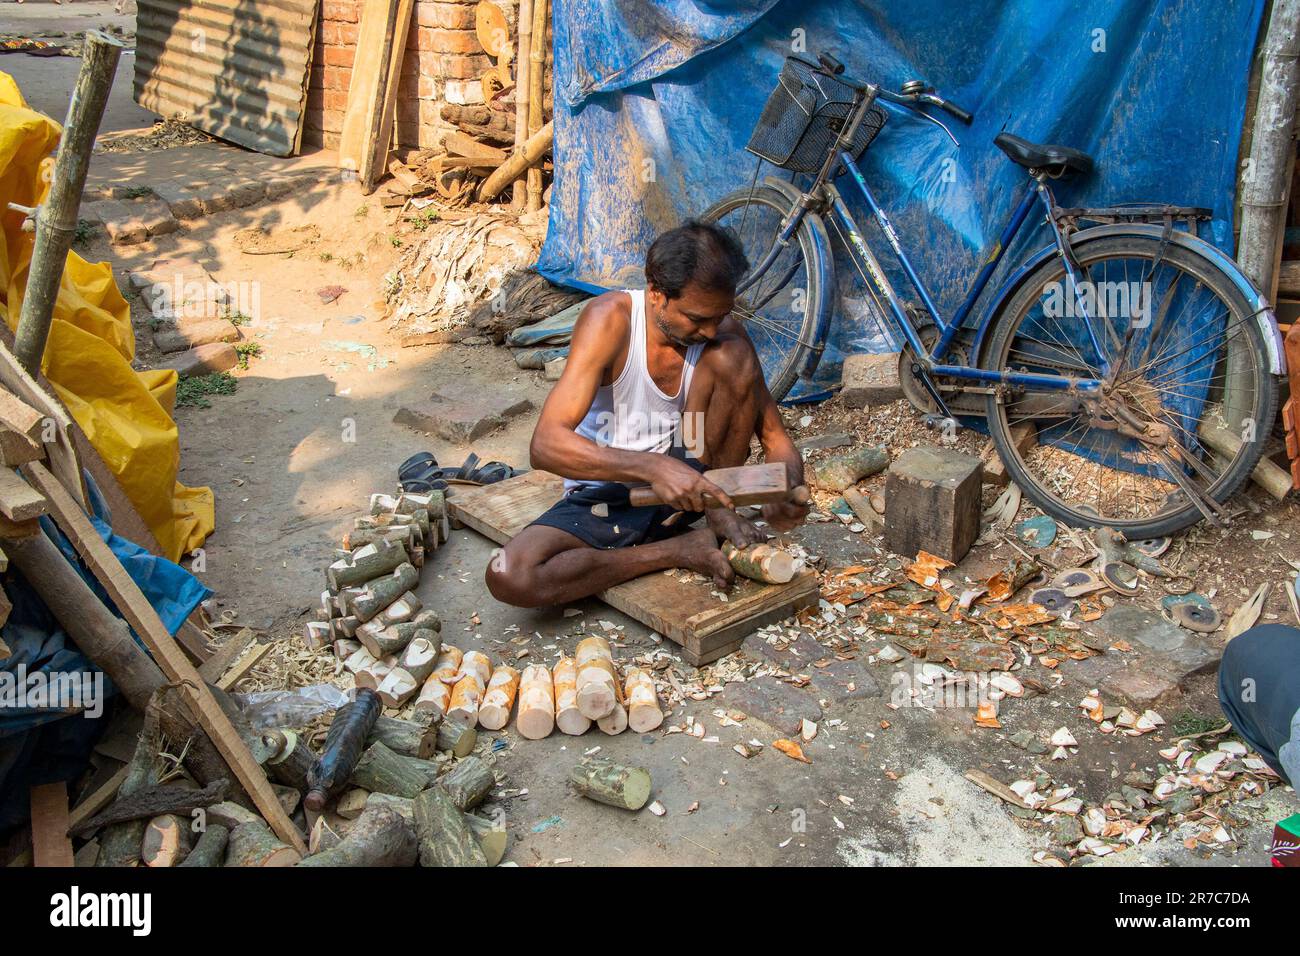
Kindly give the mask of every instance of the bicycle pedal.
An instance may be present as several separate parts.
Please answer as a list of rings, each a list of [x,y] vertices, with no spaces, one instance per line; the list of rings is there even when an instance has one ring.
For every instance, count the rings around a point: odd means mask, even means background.
[[[956,418],[935,413],[928,413],[923,416],[923,423],[926,428],[935,431],[940,431],[946,434],[953,434],[961,428],[960,424]]]

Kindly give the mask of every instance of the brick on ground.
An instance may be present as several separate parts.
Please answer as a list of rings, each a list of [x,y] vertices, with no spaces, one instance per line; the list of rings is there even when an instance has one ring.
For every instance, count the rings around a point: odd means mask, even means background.
[[[533,405],[530,400],[499,394],[491,394],[473,401],[458,401],[434,393],[428,400],[419,404],[399,408],[393,420],[421,432],[431,434],[457,444],[472,442],[504,425],[507,421],[532,409]]]
[[[886,482],[885,534],[887,546],[898,554],[912,556],[923,550],[953,562],[959,561],[969,550],[980,531],[981,488],[981,463],[978,458],[955,450],[921,445],[906,451],[890,466]]]
[[[181,377],[191,377],[230,370],[238,363],[238,354],[233,346],[227,343],[212,343],[198,346],[173,355],[158,367],[176,370]]]
[[[846,407],[859,408],[891,403],[903,397],[898,374],[899,353],[883,353],[879,354],[857,354],[848,356],[843,362],[841,398]]]
[[[171,353],[215,343],[238,341],[242,336],[237,326],[224,319],[210,319],[197,321],[181,321],[173,328],[159,330],[153,334],[154,345],[162,352]]]

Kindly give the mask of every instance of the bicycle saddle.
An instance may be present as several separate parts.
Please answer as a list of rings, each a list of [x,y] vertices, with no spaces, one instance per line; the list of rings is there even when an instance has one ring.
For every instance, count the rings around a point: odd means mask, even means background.
[[[994,142],[1012,161],[1027,168],[1038,169],[1057,167],[1063,170],[1085,174],[1091,172],[1094,167],[1094,160],[1085,153],[1068,147],[1056,145],[1040,145],[1009,133],[1003,132],[996,136]]]

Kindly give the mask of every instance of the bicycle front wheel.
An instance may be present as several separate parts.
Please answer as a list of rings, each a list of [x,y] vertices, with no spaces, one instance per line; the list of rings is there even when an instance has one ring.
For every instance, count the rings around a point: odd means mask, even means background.
[[[731,192],[701,214],[700,219],[726,227],[741,243],[752,270],[742,280],[733,313],[744,326],[758,354],[770,393],[778,402],[790,391],[802,371],[810,375],[820,354],[819,335],[825,330],[829,307],[829,240],[819,216],[805,215],[794,237],[765,268],[761,268],[776,243],[781,226],[793,203],[781,190],[763,186]]]
[[[1012,478],[1035,504],[1054,517],[1076,527],[1114,526],[1130,539],[1166,536],[1208,517],[1224,517],[1223,503],[1246,481],[1261,456],[1276,412],[1277,388],[1251,304],[1216,265],[1198,252],[1145,235],[1116,235],[1080,242],[1075,251],[1080,267],[1078,289],[1069,282],[1059,256],[1045,261],[1001,310],[980,361],[988,369],[1098,378],[1105,383],[1098,395],[1001,386],[988,397],[988,423],[993,441]]]

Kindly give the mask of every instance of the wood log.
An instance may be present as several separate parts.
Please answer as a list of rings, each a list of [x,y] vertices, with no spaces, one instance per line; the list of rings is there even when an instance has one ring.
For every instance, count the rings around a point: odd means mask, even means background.
[[[401,668],[413,677],[417,686],[421,685],[432,675],[436,659],[440,649],[440,642],[436,633],[430,630],[424,630],[416,635],[407,646],[401,656]]]
[[[295,865],[301,858],[299,851],[279,840],[262,819],[258,818],[239,824],[230,832],[224,866],[229,867],[282,867]]]
[[[425,867],[446,867],[487,866],[486,858],[462,811],[447,792],[440,787],[432,787],[415,796],[413,805],[414,827],[419,848],[420,864]]]
[[[426,681],[422,687],[416,701],[415,706],[416,713],[434,715],[440,720],[445,714],[450,701],[451,689],[441,681],[435,671]]]
[[[119,798],[132,796],[157,783],[156,762],[162,746],[160,725],[161,695],[155,692],[146,708],[144,721],[133,755],[126,768],[126,775],[118,791]],[[98,836],[100,850],[96,860],[96,867],[134,867],[140,865],[142,843],[147,821],[142,818],[105,827]]]
[[[1252,480],[1277,500],[1283,500],[1292,490],[1292,482],[1290,474],[1267,457],[1262,457],[1256,465],[1251,474]],[[1227,458],[1235,457],[1242,445],[1241,439],[1230,430],[1208,423],[1201,423],[1197,430],[1198,436],[1212,449]],[[1260,441],[1266,436],[1261,435]]]
[[[332,826],[325,815],[320,815],[316,820],[311,829],[308,840],[308,850],[310,856],[332,849],[342,842],[343,836]]]
[[[736,572],[750,579],[769,584],[784,584],[789,582],[802,567],[802,562],[797,560],[787,552],[767,544],[755,544],[740,550],[729,541],[722,541],[721,549]]]
[[[261,819],[255,812],[230,800],[208,807],[204,813],[205,825],[210,826],[214,824],[224,826],[231,831],[244,823],[260,821]]]
[[[623,681],[619,677],[617,667],[615,665],[615,685],[616,703],[610,713],[596,721],[598,728],[604,733],[611,736],[620,734],[625,731],[628,725],[628,715],[623,690]]]
[[[525,142],[523,150],[514,154],[479,185],[478,200],[485,202],[491,200],[522,175],[537,166],[552,147],[554,135],[553,123],[548,122]],[[541,170],[536,170],[539,177]]]
[[[398,709],[417,693],[421,686],[412,675],[399,666],[394,666],[377,686],[376,691],[385,708]]]
[[[453,686],[459,678],[460,667],[463,659],[463,654],[459,648],[444,643],[435,664],[434,676],[448,686]]]
[[[352,639],[344,638],[339,638],[334,640],[332,649],[337,659],[345,664],[348,659],[359,650],[364,649],[360,642]]]
[[[653,676],[648,670],[637,667],[629,667],[624,686],[624,696],[628,713],[628,724],[635,733],[647,733],[656,729],[662,724],[663,716],[659,704]]]
[[[554,679],[544,664],[533,664],[525,668],[519,680],[517,730],[524,738],[535,740],[548,737],[555,725]]]
[[[843,494],[845,501],[861,523],[868,529],[881,530],[884,526],[883,518],[871,505],[867,498],[863,495],[853,485],[844,489]]]
[[[499,730],[508,723],[516,694],[520,685],[520,672],[514,668],[504,664],[497,666],[492,675],[478,711],[478,724],[488,730]]]
[[[842,454],[832,455],[815,464],[812,469],[816,485],[825,490],[840,492],[864,478],[882,471],[889,466],[889,458],[888,449],[883,446],[868,446]]]
[[[150,867],[165,868],[180,865],[189,854],[193,843],[188,821],[173,814],[167,814],[152,818],[147,825],[142,842],[141,851],[141,858],[145,865]]]
[[[231,831],[223,825],[209,823],[200,835],[193,847],[179,866],[194,868],[206,868],[222,866]]]
[[[488,866],[497,866],[504,857],[508,844],[508,834],[505,829],[484,818],[471,813],[465,813],[465,820],[478,842]]]
[[[618,701],[618,676],[613,664],[612,655],[609,644],[603,637],[593,636],[585,639],[578,644],[575,652],[577,697],[577,706],[581,713],[593,721],[604,717],[613,711]]]
[[[466,757],[472,752],[477,742],[477,728],[456,720],[444,720],[438,728],[438,740],[437,747],[439,751],[448,752],[458,758]]]
[[[575,792],[597,802],[634,811],[644,806],[650,795],[652,784],[649,771],[643,768],[622,766],[609,760],[595,758],[585,758],[570,773],[569,781]]]
[[[331,591],[336,592],[349,586],[362,585],[388,574],[410,561],[406,552],[399,543],[376,543],[359,548],[348,558],[337,561],[330,565],[326,572],[327,582]]]
[[[471,726],[476,725],[478,713],[492,669],[490,658],[478,651],[469,651],[464,656],[453,687],[446,716]]]
[[[439,782],[461,810],[469,810],[481,803],[495,785],[495,776],[485,762],[476,756],[467,756],[456,764]]]
[[[364,594],[351,600],[347,607],[347,612],[363,623],[373,618],[394,602],[402,598],[418,584],[419,572],[409,563],[404,563],[394,570],[390,575],[373,580],[367,585]]]
[[[334,813],[344,820],[353,820],[359,817],[364,811],[370,792],[358,786],[345,791],[339,796],[335,804]]]
[[[355,632],[356,638],[373,656],[380,658],[401,653],[419,631],[430,631],[435,634],[442,628],[437,613],[430,609],[419,610],[407,620],[395,621],[386,619],[390,608],[371,620],[359,625]],[[407,594],[395,604],[408,606],[408,599],[415,596]]]
[[[437,723],[429,724],[380,716],[376,722],[367,741],[367,745],[378,741],[396,753],[421,759],[430,759],[437,750]]]
[[[303,633],[304,644],[311,650],[321,650],[332,640],[331,629],[327,622],[313,621],[304,622]]]
[[[517,44],[515,55],[516,72],[515,79],[514,154],[521,152],[528,135],[529,101],[531,90],[528,74],[530,63],[531,41],[532,0],[520,0],[518,15]],[[516,209],[521,211],[525,208],[526,194],[526,185],[516,179],[514,186],[513,202]]]
[[[355,550],[367,545],[380,542],[401,544],[407,551],[408,555],[416,548],[422,546],[423,536],[416,524],[386,528],[355,528],[346,533],[342,541],[343,547],[348,550]]]
[[[187,817],[194,810],[222,802],[230,789],[228,780],[223,779],[205,787],[197,789],[171,784],[156,785],[143,788],[125,797],[120,797],[102,812],[73,827],[70,831],[71,836],[82,836],[100,827],[132,820],[147,819],[170,814]]]
[[[387,657],[381,660],[374,660],[354,673],[354,682],[358,690],[368,690],[375,693],[383,681],[396,664],[395,658]]]
[[[411,798],[437,780],[437,766],[431,762],[398,754],[378,741],[368,747],[358,763],[351,777],[355,784],[373,793],[378,792]]]
[[[414,830],[397,810],[383,805],[368,806],[341,841],[331,848],[305,858],[297,865],[307,867],[408,867],[414,865],[417,857],[417,843]]]
[[[310,788],[306,778],[318,758],[304,738],[292,731],[269,731],[263,735],[264,744],[272,751],[265,765],[272,780],[305,794]]]
[[[556,663],[553,675],[553,682],[555,709],[555,723],[563,733],[571,735],[581,735],[589,729],[592,721],[577,708],[577,676],[576,663],[573,658],[563,657]]]
[[[367,690],[358,690],[356,698],[338,709],[331,723],[321,754],[307,775],[308,791],[304,799],[304,806],[313,812],[321,812],[330,796],[338,793],[347,783],[357,765],[366,741],[380,714],[380,702],[377,695]]]

